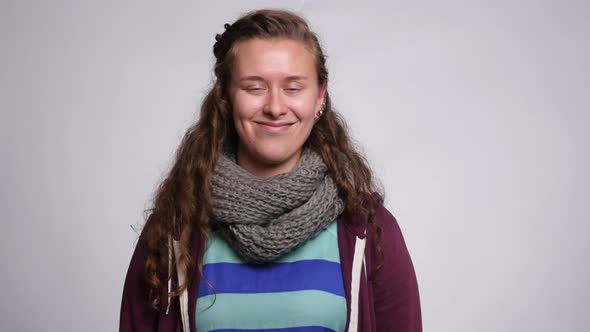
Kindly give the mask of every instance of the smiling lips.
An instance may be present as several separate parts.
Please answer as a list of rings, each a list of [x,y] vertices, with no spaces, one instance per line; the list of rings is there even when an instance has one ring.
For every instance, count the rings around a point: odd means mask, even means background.
[[[293,123],[285,122],[254,122],[257,124],[262,128],[267,131],[272,132],[279,132],[287,130]]]

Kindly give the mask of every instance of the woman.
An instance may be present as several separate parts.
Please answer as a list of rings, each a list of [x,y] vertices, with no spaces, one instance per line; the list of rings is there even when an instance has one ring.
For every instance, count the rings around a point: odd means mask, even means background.
[[[301,17],[287,11],[259,10],[244,15],[218,35],[213,49],[216,59],[214,84],[203,103],[199,120],[186,134],[179,148],[174,165],[157,192],[153,207],[132,258],[124,286],[120,326],[120,331],[421,331],[421,318],[417,284],[412,264],[396,219],[383,207],[381,196],[375,192],[370,167],[351,144],[344,122],[331,106],[325,57],[316,36]]]

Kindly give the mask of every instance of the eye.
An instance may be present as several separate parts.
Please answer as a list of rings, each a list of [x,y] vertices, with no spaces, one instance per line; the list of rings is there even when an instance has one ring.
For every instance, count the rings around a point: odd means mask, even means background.
[[[287,93],[292,94],[294,94],[302,90],[301,88],[293,87],[289,87],[291,88],[286,88],[284,89]]]
[[[266,90],[264,86],[255,85],[251,86],[247,86],[242,89],[251,94],[260,95],[258,94],[263,94],[265,90]]]

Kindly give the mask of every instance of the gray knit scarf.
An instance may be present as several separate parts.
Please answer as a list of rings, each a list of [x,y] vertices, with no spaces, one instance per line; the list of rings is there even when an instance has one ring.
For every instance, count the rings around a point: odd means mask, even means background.
[[[219,233],[239,254],[242,258],[251,263],[265,263],[273,261],[289,252],[327,227],[344,210],[344,203],[338,194],[338,190],[321,157],[309,149],[304,149],[301,157],[296,166],[289,172],[266,178],[258,178],[240,167],[236,162],[235,154],[226,151],[220,155],[212,177],[213,207],[214,225],[218,227]]]

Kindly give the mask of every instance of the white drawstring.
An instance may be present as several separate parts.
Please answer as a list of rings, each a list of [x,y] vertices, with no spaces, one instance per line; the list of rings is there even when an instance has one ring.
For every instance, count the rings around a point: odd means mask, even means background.
[[[353,258],[351,285],[351,301],[350,320],[347,332],[357,332],[358,328],[360,288],[361,279],[363,268],[365,272],[366,277],[366,267],[364,261],[364,256],[366,240],[366,237],[362,239],[358,237],[355,242],[355,246]]]
[[[180,301],[180,305],[181,317],[183,328],[183,332],[190,332],[189,320],[188,307],[188,286],[182,292],[179,299]],[[176,260],[176,267],[178,279],[178,284],[181,285],[184,281],[185,277],[185,273],[183,269],[182,269],[178,260]],[[179,241],[173,240],[174,254],[176,258],[180,257],[180,245]]]

